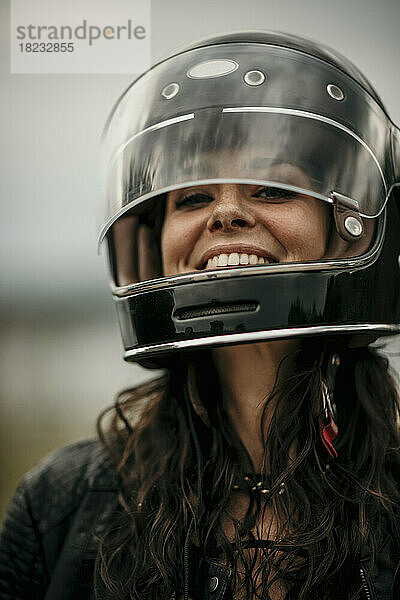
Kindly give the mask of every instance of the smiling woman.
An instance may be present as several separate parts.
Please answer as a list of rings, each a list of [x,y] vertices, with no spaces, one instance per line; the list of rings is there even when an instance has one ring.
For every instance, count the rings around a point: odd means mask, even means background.
[[[373,344],[380,336],[400,333],[399,244],[400,213],[398,200],[400,132],[390,120],[375,91],[356,68],[334,52],[300,38],[265,32],[245,32],[206,39],[164,60],[137,79],[115,105],[104,132],[106,213],[99,240],[107,242],[112,284],[127,360],[165,369],[164,377],[120,395],[111,411],[111,423],[99,418],[99,439],[65,449],[26,477],[20,486],[5,522],[0,558],[0,598],[58,600],[183,600],[400,600],[400,472],[399,397],[387,363]]]
[[[161,237],[161,252],[163,259],[163,275],[169,275],[218,267],[278,263],[314,260],[324,258],[328,234],[328,208],[321,201],[282,189],[233,184],[215,184],[173,191],[168,194],[165,216]]]

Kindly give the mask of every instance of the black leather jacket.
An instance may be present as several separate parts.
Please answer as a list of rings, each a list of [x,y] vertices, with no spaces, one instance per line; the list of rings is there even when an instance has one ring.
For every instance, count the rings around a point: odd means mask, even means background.
[[[97,541],[112,513],[118,509],[116,485],[111,462],[97,440],[80,442],[65,448],[46,459],[37,467],[23,478],[12,501],[5,519],[0,539],[0,600],[88,600],[93,598],[91,586],[94,562],[97,551]],[[379,548],[379,556],[373,571],[369,575],[369,555],[362,556],[360,564],[360,576],[364,583],[364,596],[366,600],[389,600],[392,574],[388,566],[391,548],[391,537],[385,532]],[[223,600],[229,581],[229,569],[203,560],[196,570],[191,579],[195,586],[191,594],[195,600]]]

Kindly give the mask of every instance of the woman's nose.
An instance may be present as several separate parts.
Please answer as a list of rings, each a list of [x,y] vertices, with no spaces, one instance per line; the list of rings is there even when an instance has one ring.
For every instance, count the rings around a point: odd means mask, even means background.
[[[233,184],[223,184],[219,186],[212,203],[212,211],[207,224],[209,231],[231,231],[246,227],[254,227],[256,220],[250,208],[247,204],[245,196],[237,185]]]

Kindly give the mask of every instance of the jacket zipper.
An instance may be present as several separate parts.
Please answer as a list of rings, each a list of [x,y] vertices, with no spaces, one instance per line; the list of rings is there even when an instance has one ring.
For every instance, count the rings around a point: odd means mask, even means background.
[[[363,568],[361,566],[360,568],[360,573],[362,584],[363,590],[365,594],[366,599],[369,600],[373,600],[373,597],[369,586],[367,580],[366,575]]]

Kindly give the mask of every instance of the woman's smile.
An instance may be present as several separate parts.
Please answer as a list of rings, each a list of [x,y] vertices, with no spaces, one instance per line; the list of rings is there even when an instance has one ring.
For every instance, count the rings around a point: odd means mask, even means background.
[[[273,263],[318,260],[324,256],[327,241],[328,219],[328,208],[324,203],[311,197],[282,189],[243,184],[211,184],[171,191],[167,196],[165,217],[161,237],[164,276],[199,270],[261,265]]]
[[[243,244],[234,244],[232,245],[219,245],[206,251],[199,264],[196,268],[200,270],[212,268],[216,268],[230,266],[255,265],[260,264],[266,264],[278,262],[279,261],[265,250],[254,246]]]

